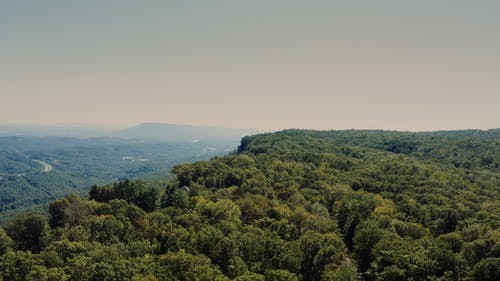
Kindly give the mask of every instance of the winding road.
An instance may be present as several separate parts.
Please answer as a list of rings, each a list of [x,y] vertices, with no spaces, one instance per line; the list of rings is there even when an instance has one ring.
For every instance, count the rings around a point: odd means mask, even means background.
[[[33,160],[33,161],[38,163],[42,165],[43,167],[43,172],[49,172],[53,170],[53,169],[52,165],[49,164],[45,162],[38,160]]]

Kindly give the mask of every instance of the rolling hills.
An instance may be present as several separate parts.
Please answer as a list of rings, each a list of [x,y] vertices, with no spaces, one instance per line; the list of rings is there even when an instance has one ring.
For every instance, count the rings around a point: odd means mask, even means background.
[[[49,218],[36,214],[20,216],[8,222],[0,232],[0,276],[5,280],[123,280],[245,280],[334,281],[341,280],[394,281],[454,280],[473,281],[498,280],[500,264],[500,138],[497,130],[433,132],[418,133],[375,131],[320,131],[286,130],[280,132],[244,137],[237,150],[223,157],[215,157],[210,160],[179,164],[173,167],[174,178],[150,183],[126,180],[92,187],[87,198],[73,195],[50,203]]]
[[[65,126],[25,126],[4,125],[0,126],[0,221],[27,208],[35,207],[66,195],[71,192],[86,193],[92,184],[103,184],[127,178],[149,178],[161,175],[167,176],[173,165],[182,162],[207,159],[215,155],[223,155],[233,150],[242,136],[251,130],[204,127],[151,123],[147,123],[121,130],[99,129]]]

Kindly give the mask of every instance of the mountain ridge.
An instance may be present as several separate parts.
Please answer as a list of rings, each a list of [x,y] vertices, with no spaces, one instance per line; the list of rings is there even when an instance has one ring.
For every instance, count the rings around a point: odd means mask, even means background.
[[[32,125],[0,124],[0,136],[5,137],[13,136],[52,137],[90,138],[103,137],[115,137],[131,139],[138,139],[154,141],[181,142],[196,140],[238,140],[244,136],[268,131],[268,130],[245,128],[235,128],[215,126],[203,126],[184,124],[179,124],[155,122],[145,122],[133,126],[122,128],[107,128],[94,126],[65,125]]]

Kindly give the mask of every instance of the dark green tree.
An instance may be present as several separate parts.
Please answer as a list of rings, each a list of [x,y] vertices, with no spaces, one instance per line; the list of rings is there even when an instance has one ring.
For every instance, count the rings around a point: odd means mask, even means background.
[[[6,224],[4,229],[9,236],[14,240],[15,248],[21,250],[30,251],[34,253],[38,253],[45,247],[49,240],[49,226],[47,220],[43,215],[37,214],[31,215],[22,215],[18,216],[14,219]]]

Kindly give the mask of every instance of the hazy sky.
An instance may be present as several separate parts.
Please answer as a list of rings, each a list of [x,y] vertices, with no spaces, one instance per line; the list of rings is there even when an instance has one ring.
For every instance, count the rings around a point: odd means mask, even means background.
[[[0,0],[0,123],[29,123],[33,124],[72,123],[130,125],[147,121],[232,127],[341,129],[348,128],[377,128],[407,130],[421,130],[500,127],[500,1],[423,0],[413,1],[348,1],[238,0],[216,1],[109,1],[4,1]]]

